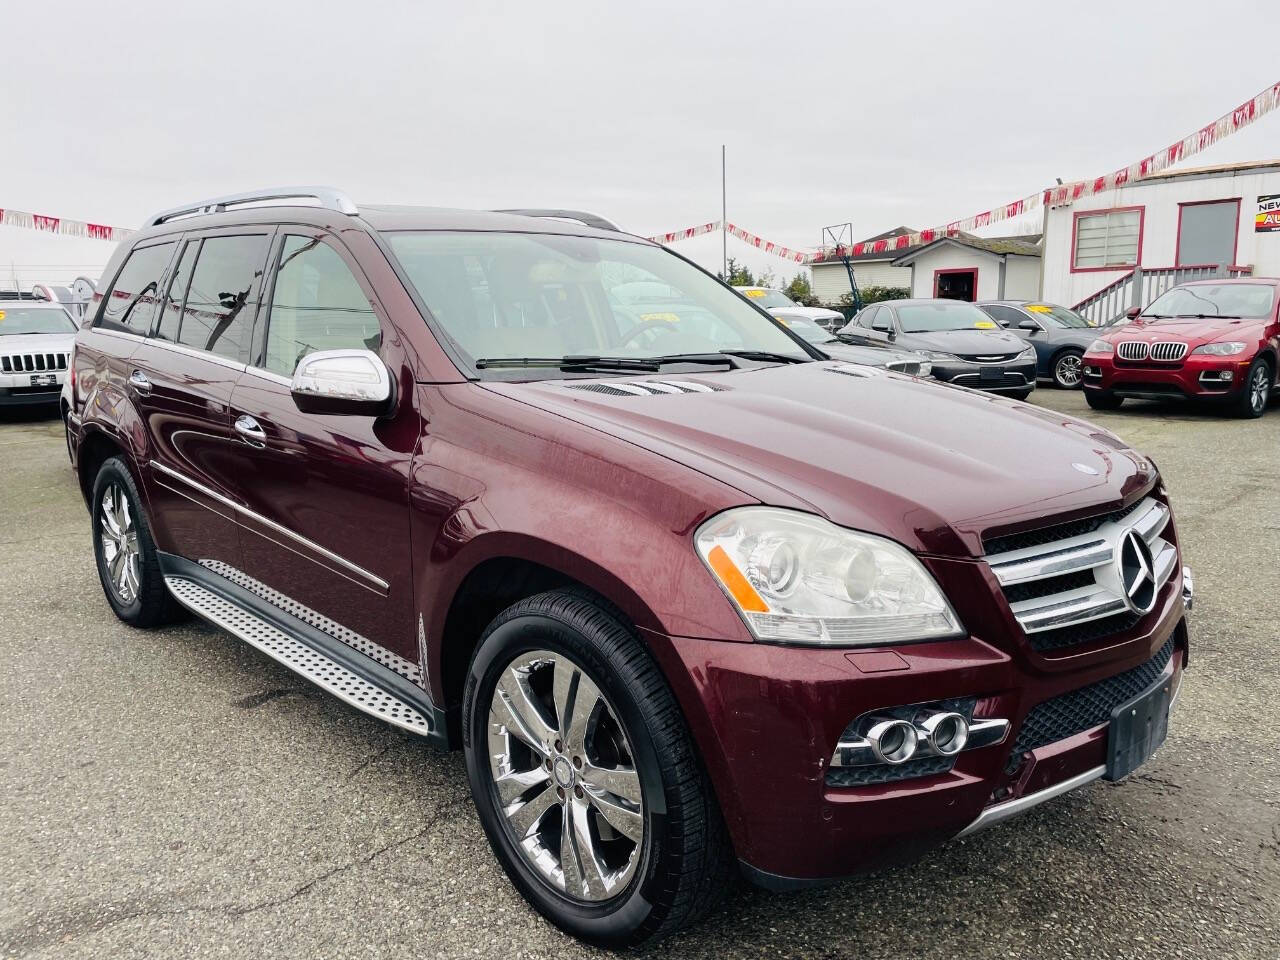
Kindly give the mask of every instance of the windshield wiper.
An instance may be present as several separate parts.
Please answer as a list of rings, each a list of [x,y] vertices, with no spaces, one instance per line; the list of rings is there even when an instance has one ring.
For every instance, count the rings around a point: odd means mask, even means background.
[[[626,358],[595,356],[575,356],[554,358],[542,357],[523,357],[483,358],[476,360],[474,366],[479,369],[520,368],[548,368],[568,371],[601,369],[625,371],[656,372],[661,368],[661,360],[654,358]]]
[[[811,357],[799,357],[787,354],[768,351],[731,349],[719,351],[722,356],[733,357],[762,362],[795,363],[810,362]]]
[[[1176,315],[1170,318],[1177,319],[1212,319],[1217,318],[1220,314],[1211,315],[1202,313],[1196,314],[1186,314]]]

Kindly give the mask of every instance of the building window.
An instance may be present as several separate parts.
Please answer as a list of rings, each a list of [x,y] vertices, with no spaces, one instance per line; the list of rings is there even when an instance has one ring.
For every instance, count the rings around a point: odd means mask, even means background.
[[[1143,208],[1125,208],[1093,213],[1077,213],[1074,222],[1072,270],[1111,269],[1136,266],[1140,258],[1143,218]]]

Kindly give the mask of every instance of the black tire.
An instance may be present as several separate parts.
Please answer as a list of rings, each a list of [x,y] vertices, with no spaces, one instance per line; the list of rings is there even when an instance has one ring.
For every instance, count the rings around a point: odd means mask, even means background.
[[[1094,409],[1101,410],[1116,410],[1120,408],[1124,398],[1107,391],[1085,390],[1084,395],[1089,406]]]
[[[1261,417],[1265,412],[1269,401],[1274,380],[1274,374],[1265,357],[1257,357],[1250,366],[1241,391],[1235,403],[1237,417],[1255,419]]]
[[[1010,398],[1021,401],[1025,401],[1030,397],[1033,392],[1033,388],[1021,391],[1013,392],[1007,394]]]
[[[184,618],[184,611],[167,590],[159,564],[157,552],[138,490],[132,475],[122,457],[111,457],[102,464],[95,479],[91,504],[92,536],[98,574],[108,602],[119,619],[133,626],[154,627]],[[117,490],[126,503],[134,526],[137,552],[136,575],[137,585],[123,595],[110,572],[104,539],[104,498],[110,490]]]
[[[587,942],[615,949],[670,934],[702,917],[722,898],[736,874],[731,847],[720,811],[674,696],[648,651],[626,625],[620,612],[586,591],[555,590],[523,600],[504,611],[487,628],[472,658],[466,682],[462,715],[465,758],[471,789],[483,827],[500,863],[521,894],[557,927]],[[499,802],[489,758],[489,713],[496,686],[513,660],[537,650],[568,657],[598,689],[619,719],[642,790],[644,836],[636,846],[637,864],[627,884],[609,898],[593,903],[572,899],[532,868],[517,845]],[[549,720],[555,723],[555,708],[550,706]]]
[[[1055,386],[1061,389],[1080,389],[1082,381],[1082,363],[1083,351],[1072,349],[1067,349],[1056,355],[1053,359],[1051,374]]]

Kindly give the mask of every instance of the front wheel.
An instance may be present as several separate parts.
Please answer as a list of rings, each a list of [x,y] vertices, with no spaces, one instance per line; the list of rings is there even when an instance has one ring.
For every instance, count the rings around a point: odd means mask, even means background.
[[[1107,391],[1084,390],[1086,401],[1091,408],[1099,410],[1116,410],[1120,408],[1123,402],[1123,398]]]
[[[1247,373],[1244,387],[1237,402],[1237,414],[1244,418],[1260,418],[1265,411],[1270,397],[1272,382],[1272,372],[1266,360],[1260,357],[1254,360]]]
[[[493,620],[471,661],[463,703],[464,748],[471,789],[486,835],[510,879],[532,905],[564,931],[604,947],[623,947],[672,932],[704,915],[724,891],[733,866],[724,824],[676,702],[651,656],[611,607],[591,596],[573,591],[551,591],[519,602]]]
[[[1076,389],[1080,387],[1082,378],[1082,359],[1083,355],[1082,351],[1068,350],[1057,356],[1054,362],[1052,374],[1055,385],[1062,389]]]

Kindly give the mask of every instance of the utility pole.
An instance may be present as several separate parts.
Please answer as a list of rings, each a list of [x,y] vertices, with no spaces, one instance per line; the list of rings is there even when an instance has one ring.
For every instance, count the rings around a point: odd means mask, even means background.
[[[725,282],[729,282],[727,263],[727,199],[726,176],[726,147],[722,144],[722,218],[721,222],[722,234],[722,269]]]

